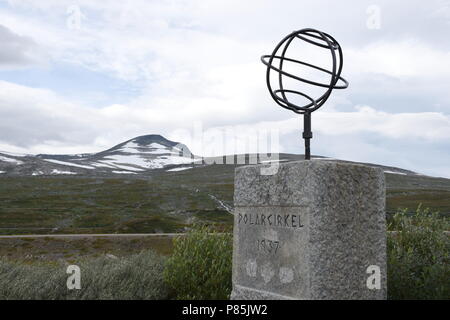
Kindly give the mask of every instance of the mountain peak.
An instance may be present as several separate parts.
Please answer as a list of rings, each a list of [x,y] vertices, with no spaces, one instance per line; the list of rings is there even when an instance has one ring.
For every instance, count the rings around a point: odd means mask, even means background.
[[[144,135],[136,137],[125,142],[126,143],[133,142],[139,145],[146,146],[152,143],[158,143],[168,147],[172,147],[180,143],[169,140],[162,136],[157,134],[150,134],[148,135]]]

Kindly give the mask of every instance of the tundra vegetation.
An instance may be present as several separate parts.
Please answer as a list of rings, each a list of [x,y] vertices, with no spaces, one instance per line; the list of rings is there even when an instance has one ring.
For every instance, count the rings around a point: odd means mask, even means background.
[[[0,299],[228,299],[231,292],[232,234],[228,232],[218,232],[213,228],[203,225],[192,228],[186,235],[175,238],[169,255],[165,256],[149,250],[116,257],[110,254],[98,257],[72,258],[81,270],[81,289],[68,290],[66,284],[68,276],[66,270],[69,263],[63,259],[47,261],[29,259],[20,261],[16,259],[0,258]],[[404,209],[397,212],[389,223],[388,244],[388,299],[448,299],[450,295],[450,237],[445,231],[450,230],[450,219],[419,206],[413,214]]]
[[[155,170],[146,177],[126,178],[73,176],[0,177],[0,235],[17,234],[70,234],[99,233],[161,233],[183,232],[194,223],[203,223],[217,226],[218,230],[231,226],[233,221],[232,216],[228,211],[233,210],[234,165],[210,165],[177,172],[168,172]],[[450,179],[438,178],[416,175],[407,175],[386,173],[386,209],[389,222],[397,208],[411,208],[410,213],[420,203],[434,211],[438,211],[444,216],[450,217]]]
[[[450,219],[446,217],[440,217],[438,213],[423,208],[419,206],[414,214],[408,214],[408,210],[401,210],[396,213],[387,228],[393,232],[388,233],[388,299],[450,299],[450,237],[448,232],[450,228]]]

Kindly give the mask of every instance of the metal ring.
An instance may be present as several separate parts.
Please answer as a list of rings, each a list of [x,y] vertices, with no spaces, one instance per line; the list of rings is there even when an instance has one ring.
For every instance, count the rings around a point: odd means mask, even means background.
[[[344,89],[348,87],[349,83],[341,75],[343,64],[343,58],[341,46],[332,36],[328,34],[314,29],[308,28],[295,31],[283,38],[274,49],[271,55],[263,55],[261,58],[262,63],[267,66],[266,77],[267,86],[271,95],[275,102],[284,108],[288,109],[297,113],[313,112],[322,106],[330,96],[333,89]],[[330,50],[333,64],[332,70],[330,71],[310,63],[286,57],[284,57],[291,43],[295,39],[299,39],[316,46]],[[283,70],[283,61],[287,61],[303,65],[331,75],[329,83],[322,83],[306,79],[292,74]],[[283,76],[318,87],[328,88],[320,97],[315,100],[305,93],[290,89],[285,89],[283,85]],[[296,105],[290,102],[286,96],[286,93],[292,93],[303,96],[311,102],[303,106]],[[273,90],[271,85],[270,74],[271,69],[278,73],[278,81],[279,89]],[[273,64],[275,59],[279,59],[279,65],[278,67]],[[344,82],[338,85],[338,81]],[[315,41],[314,39],[320,40],[321,42]],[[281,54],[276,54],[281,50]]]
[[[282,89],[284,90],[278,89],[274,91],[275,97],[276,95],[277,100],[285,103],[289,106],[290,102],[283,98],[277,95],[279,94],[276,93],[292,93],[303,96],[305,98],[309,100],[314,106],[316,105],[316,101],[308,95],[298,91],[292,90]],[[308,108],[298,107],[300,110],[290,107],[285,107],[288,109],[293,111],[297,113],[303,114],[306,111],[308,111]]]
[[[300,81],[317,86],[329,88],[328,84],[319,83],[309,80],[298,77],[287,72],[279,69],[268,63],[265,59],[272,57],[271,55],[264,55],[260,58],[264,64],[273,70],[277,71],[286,76],[294,79]],[[330,74],[332,74],[332,72],[323,68],[319,67],[318,66],[301,61],[289,58],[278,56],[273,56],[274,59],[281,59],[292,62],[304,65]],[[344,89],[348,87],[349,82],[341,76],[337,78],[345,84],[337,86],[335,84],[332,89]]]
[[[298,34],[296,37],[309,43],[314,45],[328,49],[329,47],[326,45],[312,40]],[[317,35],[311,34],[308,32],[304,32],[303,35],[304,35],[318,39],[323,41],[323,39]],[[338,50],[339,45],[338,43],[333,41],[333,45],[332,48],[336,50],[337,48]],[[325,33],[322,33],[328,37],[332,37]]]

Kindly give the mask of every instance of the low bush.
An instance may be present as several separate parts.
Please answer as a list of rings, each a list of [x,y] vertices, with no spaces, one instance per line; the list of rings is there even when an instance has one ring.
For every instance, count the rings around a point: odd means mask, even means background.
[[[433,213],[419,206],[414,215],[408,215],[406,210],[397,212],[388,227],[390,231],[388,238],[388,299],[450,299],[450,238],[444,231],[450,230],[450,222],[448,218],[439,217],[438,213]]]
[[[81,271],[81,289],[67,290],[67,280],[69,276],[66,272],[68,266],[61,263],[47,264],[29,264],[9,261],[5,259],[0,259],[0,299],[43,299],[47,300],[54,299],[117,299],[121,300],[128,299],[166,299],[168,295],[168,289],[162,277],[164,266],[164,259],[150,250],[124,258],[103,257],[82,261],[77,264]]]
[[[218,233],[205,226],[195,226],[186,236],[182,236],[174,239],[174,250],[172,255],[167,261],[166,268],[164,272],[164,278],[173,291],[176,299],[200,299],[204,300],[213,299],[229,299],[231,291],[232,255],[232,233]]]

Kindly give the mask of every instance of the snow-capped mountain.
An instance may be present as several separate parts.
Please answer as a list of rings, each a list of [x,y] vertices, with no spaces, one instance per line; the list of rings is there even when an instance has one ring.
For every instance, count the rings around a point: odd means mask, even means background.
[[[183,144],[171,141],[159,135],[143,135],[119,144],[105,151],[90,154],[56,155],[44,154],[32,155],[20,154],[0,151],[0,176],[10,176],[73,175],[85,175],[90,176],[101,175],[145,175],[160,171],[170,172],[186,170],[198,166],[203,166],[214,163],[224,163],[223,157],[205,158],[194,156],[188,148]],[[373,164],[365,164],[382,168],[388,174],[411,176],[417,176],[417,173],[403,169]],[[304,155],[284,154],[279,154],[279,160],[273,160],[279,162],[302,160]],[[335,159],[313,156],[314,159],[343,161]],[[265,159],[259,163],[266,163]]]
[[[108,150],[87,157],[86,161],[91,163],[91,165],[97,168],[107,168],[130,171],[144,171],[150,169],[162,169],[168,167],[183,165],[191,165],[194,161],[194,157],[190,151],[185,145],[168,140],[159,135],[148,135],[135,138],[118,145]]]
[[[194,156],[186,146],[182,144],[168,140],[159,135],[146,135],[131,139],[102,152],[90,154],[62,155],[57,155],[41,154],[34,156],[9,153],[0,151],[0,174],[39,175],[72,174],[133,174],[144,173],[150,170],[160,169],[169,170],[180,170],[191,167],[198,158]]]

